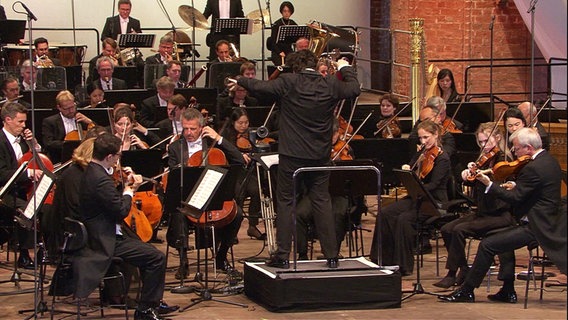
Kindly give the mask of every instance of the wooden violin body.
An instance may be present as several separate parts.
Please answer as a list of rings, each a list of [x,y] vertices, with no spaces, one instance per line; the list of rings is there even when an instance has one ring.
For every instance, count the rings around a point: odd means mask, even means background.
[[[434,166],[435,159],[441,154],[443,153],[442,149],[439,147],[435,146],[425,151],[423,155],[423,158],[421,163],[419,175],[420,179],[424,179],[432,170]]]
[[[140,200],[135,201],[133,198],[131,207],[128,216],[124,218],[124,222],[138,235],[143,242],[148,242],[152,238],[153,230],[151,225],[143,211],[137,207],[142,205]]]
[[[524,155],[513,161],[503,161],[499,162],[493,166],[492,171],[495,180],[500,181],[504,181],[508,177],[516,174],[527,164],[533,159],[528,155]]]
[[[477,174],[477,170],[481,169],[483,167],[497,155],[500,151],[499,147],[495,146],[491,151],[486,153],[482,155],[472,168],[468,168],[470,169],[470,173],[468,177],[467,178],[468,181],[474,181],[476,178]]]

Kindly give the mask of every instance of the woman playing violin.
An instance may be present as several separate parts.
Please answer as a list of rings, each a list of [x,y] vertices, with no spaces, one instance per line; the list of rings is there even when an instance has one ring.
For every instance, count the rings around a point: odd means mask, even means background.
[[[448,274],[433,286],[448,288],[456,284],[461,286],[469,270],[465,254],[465,238],[475,236],[483,236],[489,231],[513,225],[514,220],[510,213],[510,206],[494,196],[485,193],[486,186],[475,179],[476,173],[469,169],[473,167],[480,169],[490,168],[496,163],[505,159],[504,147],[505,140],[501,131],[494,122],[487,122],[480,125],[476,132],[477,142],[481,149],[481,153],[478,160],[474,163],[470,163],[467,169],[462,170],[462,178],[465,184],[473,186],[473,191],[477,209],[473,214],[467,215],[446,224],[442,227],[441,231],[448,254],[446,266]]]
[[[259,194],[258,179],[254,166],[249,166],[242,170],[236,185],[237,203],[241,208],[245,198],[250,197],[250,202],[248,216],[248,220],[249,226],[247,230],[247,235],[252,238],[263,241],[266,236],[258,228],[261,207]],[[249,118],[246,109],[235,109],[231,115],[230,119],[230,123],[228,127],[226,136],[227,140],[235,144],[242,153],[246,163],[249,164],[251,160],[249,154],[253,149],[253,145],[249,139]]]
[[[170,168],[174,168],[180,164],[187,164],[190,157],[199,151],[207,151],[212,143],[224,152],[229,164],[237,164],[244,165],[245,161],[241,152],[237,149],[235,145],[227,141],[211,127],[205,126],[205,120],[200,112],[194,108],[187,108],[182,113],[182,126],[183,130],[181,138],[173,142],[168,149],[168,163]],[[216,257],[217,268],[225,269],[227,252],[232,245],[240,227],[242,220],[242,209],[239,207],[237,211],[237,215],[235,219],[225,227],[215,229],[217,233],[217,238],[220,242]],[[187,234],[189,227],[189,221],[180,211],[170,212],[171,215],[169,227],[167,231],[167,240],[169,245],[179,249],[181,240],[182,250],[187,250],[187,237],[184,239],[180,239],[180,235]]]
[[[122,147],[121,150],[126,150],[147,149],[152,145],[160,141],[159,137],[155,134],[149,131],[139,123],[135,122],[133,112],[128,105],[124,104],[124,105],[115,106],[113,127],[115,136],[121,139],[122,143]]]
[[[385,126],[386,121],[389,121],[391,117],[393,117],[399,107],[399,101],[397,97],[391,94],[385,94],[380,99],[380,112],[375,112],[367,122],[363,126],[360,131],[365,138],[400,138],[401,132],[399,121],[396,118],[390,121],[389,125]],[[375,132],[382,127],[383,129],[375,135]]]
[[[382,252],[384,265],[399,265],[403,275],[412,273],[414,265],[414,251],[416,233],[413,226],[416,221],[415,203],[409,196],[384,208],[377,219],[381,219],[382,229],[378,230],[378,224],[375,225],[374,239],[371,251],[371,261],[378,261],[376,243],[377,232],[382,232]],[[418,124],[417,130],[421,147],[420,151],[414,156],[409,165],[404,165],[403,169],[416,171],[424,187],[432,196],[437,203],[442,203],[448,201],[447,188],[447,183],[450,173],[450,157],[441,149],[440,134],[441,127],[432,121],[428,120]],[[420,219],[426,219],[422,215]]]

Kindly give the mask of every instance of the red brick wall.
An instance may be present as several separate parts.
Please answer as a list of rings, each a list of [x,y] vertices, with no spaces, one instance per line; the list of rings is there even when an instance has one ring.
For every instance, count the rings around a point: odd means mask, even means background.
[[[507,58],[531,58],[531,40],[530,31],[524,23],[513,1],[483,0],[391,0],[390,20],[392,29],[409,30],[408,18],[423,18],[424,22],[427,56],[429,60],[458,59],[490,59],[490,24],[492,15],[495,15],[494,30],[494,46],[493,55],[494,59]],[[530,91],[530,67],[517,67],[499,68],[495,67],[493,73],[493,90],[494,94],[510,91]],[[465,74],[467,65],[489,65],[489,61],[481,62],[435,62],[437,68],[449,68],[453,71],[458,91],[462,93],[465,91]],[[472,70],[469,76],[470,94],[489,92],[489,68]],[[410,64],[409,36],[405,34],[396,34],[396,62]],[[408,69],[401,67],[397,69],[393,91],[406,94],[410,92],[410,74]],[[535,72],[535,91],[546,89],[545,68],[537,68]],[[520,96],[511,96],[500,94],[501,98],[515,100],[527,99],[530,95]],[[385,0],[371,0],[371,15],[375,10],[372,10]],[[494,62],[494,64],[530,63],[530,60],[518,61]],[[386,18],[371,16],[372,23]],[[537,58],[542,56],[536,48]]]

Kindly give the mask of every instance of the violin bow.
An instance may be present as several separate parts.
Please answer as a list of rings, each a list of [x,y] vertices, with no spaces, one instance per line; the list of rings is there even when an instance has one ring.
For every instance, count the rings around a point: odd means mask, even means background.
[[[551,95],[549,95],[547,100],[545,102],[540,108],[536,115],[530,119],[530,123],[531,123],[530,127],[535,127],[538,120],[538,118],[539,114],[543,111],[546,106],[551,100]],[[531,111],[531,117],[532,115],[532,110]],[[531,108],[532,109],[532,105]]]
[[[366,117],[355,131],[354,131],[352,135],[340,149],[333,158],[332,161],[335,161],[337,158],[341,153],[348,145],[348,144],[355,136],[366,122],[369,119],[373,112],[370,112]]]
[[[375,136],[391,123],[395,118],[405,110],[408,106],[412,104],[412,102],[418,97],[415,97],[409,102],[400,110],[394,115],[382,126],[376,131],[375,131],[373,135]]]
[[[347,125],[347,127],[344,133],[342,140],[345,140],[347,136],[348,132],[348,128],[350,127],[350,124],[352,120],[354,113],[355,110],[358,103],[359,97],[358,95],[355,99],[355,100],[351,109],[350,116]]]
[[[485,148],[490,139],[493,135],[495,131],[503,117],[506,110],[507,109],[503,109],[500,114],[499,118],[498,119],[495,123],[492,129],[489,134],[488,138],[487,139],[481,148],[480,153],[475,162],[478,162],[481,158],[483,155],[483,151]],[[507,144],[505,144],[505,145],[507,149]]]
[[[465,99],[469,92],[472,86],[470,85],[464,95],[463,95],[461,100],[453,115],[452,116],[448,125],[444,126],[442,132],[444,132],[445,133],[448,128],[446,127],[450,124],[453,123],[455,118],[459,111],[465,101]],[[439,115],[439,112],[438,113]]]

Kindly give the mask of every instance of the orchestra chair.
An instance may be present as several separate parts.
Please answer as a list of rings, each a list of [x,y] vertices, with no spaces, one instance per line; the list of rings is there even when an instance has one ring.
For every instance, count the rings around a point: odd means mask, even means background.
[[[60,270],[66,268],[73,269],[69,261],[71,257],[86,246],[88,238],[87,229],[83,223],[67,216],[64,221],[64,241],[61,250],[60,260],[57,269]],[[102,291],[107,281],[114,280],[119,280],[121,292],[121,299],[122,303],[116,304],[108,304],[109,307],[117,307],[125,310],[125,319],[128,319],[127,288],[124,275],[119,271],[109,271],[117,269],[123,262],[121,258],[113,256],[111,265],[107,274],[101,279],[99,287],[99,297],[101,318],[104,318],[104,304]],[[78,320],[82,314],[84,317],[87,313],[81,313],[81,300],[76,298],[77,307],[76,314]],[[56,294],[53,294],[51,312],[51,318],[53,319],[55,300]],[[54,288],[57,288],[57,281],[58,277],[54,277]]]

